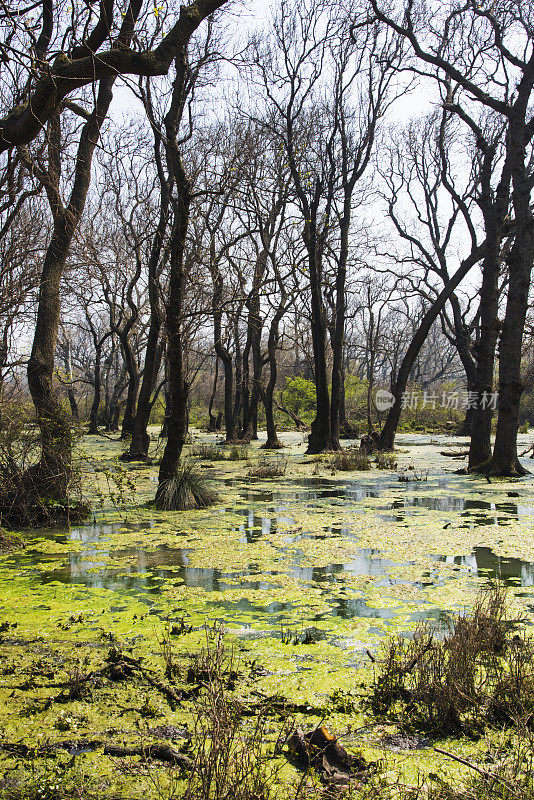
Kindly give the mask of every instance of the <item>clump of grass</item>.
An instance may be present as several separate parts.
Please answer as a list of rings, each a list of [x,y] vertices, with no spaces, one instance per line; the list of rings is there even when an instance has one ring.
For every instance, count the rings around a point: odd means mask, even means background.
[[[331,462],[332,469],[336,471],[365,471],[371,469],[371,462],[367,452],[359,448],[351,448],[351,449],[339,451],[334,456]]]
[[[245,446],[235,445],[230,448],[227,454],[227,460],[232,461],[240,461],[249,459],[249,449]]]
[[[191,452],[192,456],[205,461],[235,461],[248,460],[249,456],[249,451],[247,447],[243,445],[232,445],[228,450],[220,446],[208,444],[204,444],[194,448]]]
[[[398,480],[399,478],[399,482],[424,482],[428,481],[428,477],[429,475],[428,471],[422,471],[424,470],[417,471],[413,465],[409,465],[407,469],[399,473]]]
[[[396,456],[390,453],[378,453],[375,458],[375,465],[377,469],[384,470],[397,470],[397,460]]]
[[[287,467],[287,458],[269,459],[263,458],[258,461],[257,465],[251,468],[248,473],[248,477],[263,478],[267,478],[280,477],[286,474]]]
[[[479,730],[493,723],[509,725],[519,718],[534,718],[534,676],[532,669],[534,654],[534,641],[523,634],[513,633],[513,621],[506,616],[505,593],[500,586],[481,594],[471,614],[459,614],[452,619],[444,636],[430,623],[419,624],[411,640],[395,637],[389,640],[373,685],[370,706],[376,714],[393,716],[402,726],[420,729],[436,736]]]
[[[198,472],[194,465],[187,463],[182,463],[174,477],[159,486],[155,502],[156,507],[161,510],[190,510],[208,507],[219,501],[219,496],[207,482],[202,474]]]
[[[226,453],[223,448],[215,445],[204,444],[197,447],[191,451],[191,455],[202,460],[209,461],[222,461],[226,459]]]

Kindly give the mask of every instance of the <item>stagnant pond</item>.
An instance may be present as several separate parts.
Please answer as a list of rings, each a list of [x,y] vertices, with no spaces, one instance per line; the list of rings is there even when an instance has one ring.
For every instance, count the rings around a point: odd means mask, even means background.
[[[311,631],[312,638],[329,649],[360,651],[377,645],[386,633],[411,629],[421,619],[445,620],[449,612],[469,605],[480,584],[496,577],[510,585],[523,613],[534,613],[534,519],[534,493],[531,480],[488,482],[482,478],[454,474],[459,464],[439,452],[445,443],[411,436],[400,440],[399,470],[330,474],[327,464],[310,464],[295,445],[289,452],[286,476],[275,480],[249,479],[245,465],[204,466],[221,491],[221,503],[209,511],[159,514],[143,504],[98,512],[90,523],[65,531],[32,533],[25,549],[5,555],[1,562],[0,615],[35,633],[61,628],[70,611],[83,609],[85,630],[113,629],[134,639],[161,622],[169,625],[182,618],[195,627],[219,619],[240,639],[276,646],[291,632]],[[155,472],[147,468],[136,474],[148,497]]]

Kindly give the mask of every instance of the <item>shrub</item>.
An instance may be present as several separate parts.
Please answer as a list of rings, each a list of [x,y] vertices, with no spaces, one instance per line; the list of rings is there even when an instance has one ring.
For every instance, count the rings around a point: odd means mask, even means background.
[[[271,460],[263,458],[258,461],[256,466],[251,468],[248,473],[248,477],[265,478],[279,477],[285,475],[287,468],[287,458],[280,458]]]
[[[397,459],[393,454],[389,453],[378,453],[375,458],[375,464],[377,469],[384,470],[397,470]]]
[[[366,451],[359,448],[352,448],[350,449],[337,452],[334,456],[331,462],[332,469],[342,471],[354,471],[352,470],[363,471],[371,469],[371,462]]]
[[[398,636],[390,639],[373,686],[370,704],[375,714],[391,714],[403,725],[418,728],[436,735],[474,731],[489,723],[512,724],[519,718],[534,720],[534,677],[532,670],[534,642],[526,636],[512,633],[512,621],[506,616],[504,591],[497,587],[480,595],[472,613],[458,615],[452,619],[444,636],[430,623],[419,624],[411,641]]]
[[[175,476],[158,487],[155,503],[156,507],[161,510],[188,510],[204,508],[218,502],[219,496],[209,485],[202,474],[198,472],[192,464],[184,463],[179,467]]]
[[[58,443],[65,439],[65,463],[58,463],[58,476],[52,475],[41,465],[41,433],[28,409],[4,411],[0,436],[0,523],[13,528],[25,528],[58,524],[84,518],[90,511],[88,504],[82,501],[80,477],[79,473],[70,463],[72,446],[82,433],[71,425],[65,416],[58,421]],[[58,492],[58,486],[65,490]]]

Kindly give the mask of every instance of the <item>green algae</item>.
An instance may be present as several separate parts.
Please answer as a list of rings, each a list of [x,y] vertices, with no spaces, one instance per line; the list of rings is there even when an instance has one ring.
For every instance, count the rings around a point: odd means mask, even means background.
[[[106,476],[94,467],[87,473],[86,492],[95,505],[91,523],[62,531],[21,532],[25,550],[0,554],[0,620],[11,626],[0,642],[0,661],[4,666],[0,694],[7,703],[0,719],[5,739],[34,743],[48,736],[59,743],[67,737],[110,736],[134,742],[147,727],[146,708],[165,724],[183,725],[194,713],[188,703],[174,712],[155,690],[141,681],[94,690],[92,699],[71,701],[66,709],[51,700],[59,691],[49,683],[64,681],[82,664],[86,671],[101,664],[111,641],[118,640],[162,674],[162,642],[170,627],[184,617],[193,631],[172,640],[182,673],[190,656],[205,644],[204,624],[221,624],[244,663],[262,665],[262,672],[238,688],[246,696],[253,689],[268,696],[281,695],[310,708],[306,725],[319,713],[338,731],[366,729],[352,738],[371,760],[385,757],[380,741],[387,728],[371,722],[359,709],[358,694],[373,670],[365,650],[377,650],[387,634],[410,631],[421,617],[445,621],[449,612],[469,607],[488,576],[499,575],[527,586],[512,585],[510,601],[516,614],[532,618],[531,576],[534,553],[534,492],[530,480],[487,483],[483,478],[452,475],[450,460],[438,454],[444,443],[416,445],[411,437],[406,453],[399,454],[399,467],[414,463],[429,472],[429,480],[421,485],[400,484],[395,472],[331,475],[325,462],[322,476],[312,474],[318,465],[306,463],[301,441],[294,438],[288,451],[289,469],[281,480],[248,480],[242,462],[222,462],[207,471],[223,498],[212,510],[162,513],[147,506],[155,491],[156,467],[144,465],[134,470],[135,492],[110,501]],[[116,764],[96,751],[81,755],[85,771],[105,784],[105,793],[133,791],[130,780],[117,776]],[[450,763],[437,768],[435,753],[414,751],[387,756],[392,768],[415,780],[416,770],[452,773]],[[116,470],[121,444],[88,436],[85,447],[108,470]],[[284,644],[283,629],[299,634],[311,627],[322,635],[312,644]],[[354,697],[351,714],[337,712],[331,698],[338,691]],[[137,773],[138,784],[132,797],[153,793],[153,782]],[[477,745],[455,741],[450,747],[465,754],[475,752]],[[58,674],[60,678],[42,679],[43,672]],[[19,763],[4,754],[10,767]]]

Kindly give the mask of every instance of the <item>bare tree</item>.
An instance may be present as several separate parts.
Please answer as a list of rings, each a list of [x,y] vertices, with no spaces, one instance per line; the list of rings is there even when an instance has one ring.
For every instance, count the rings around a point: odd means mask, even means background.
[[[445,109],[459,118],[472,131],[486,170],[481,186],[481,202],[486,232],[486,253],[483,266],[482,298],[484,315],[478,356],[479,406],[483,405],[491,385],[489,371],[495,338],[495,299],[503,236],[511,203],[516,234],[507,259],[509,274],[506,309],[500,339],[498,423],[493,454],[488,460],[487,414],[483,419],[486,430],[475,417],[470,456],[470,469],[480,469],[494,474],[515,475],[525,472],[517,459],[517,433],[521,392],[521,352],[534,252],[534,228],[530,207],[534,177],[531,167],[531,146],[534,129],[530,108],[534,86],[533,10],[531,4],[520,0],[498,0],[489,8],[470,1],[461,6],[454,2],[443,3],[430,26],[421,4],[408,0],[400,17],[392,18],[377,0],[369,0],[375,16],[409,43],[417,61],[416,68],[436,81],[441,90]],[[502,131],[502,136],[489,138],[486,121],[492,119],[493,129]],[[499,165],[498,150],[502,140],[503,153]]]

